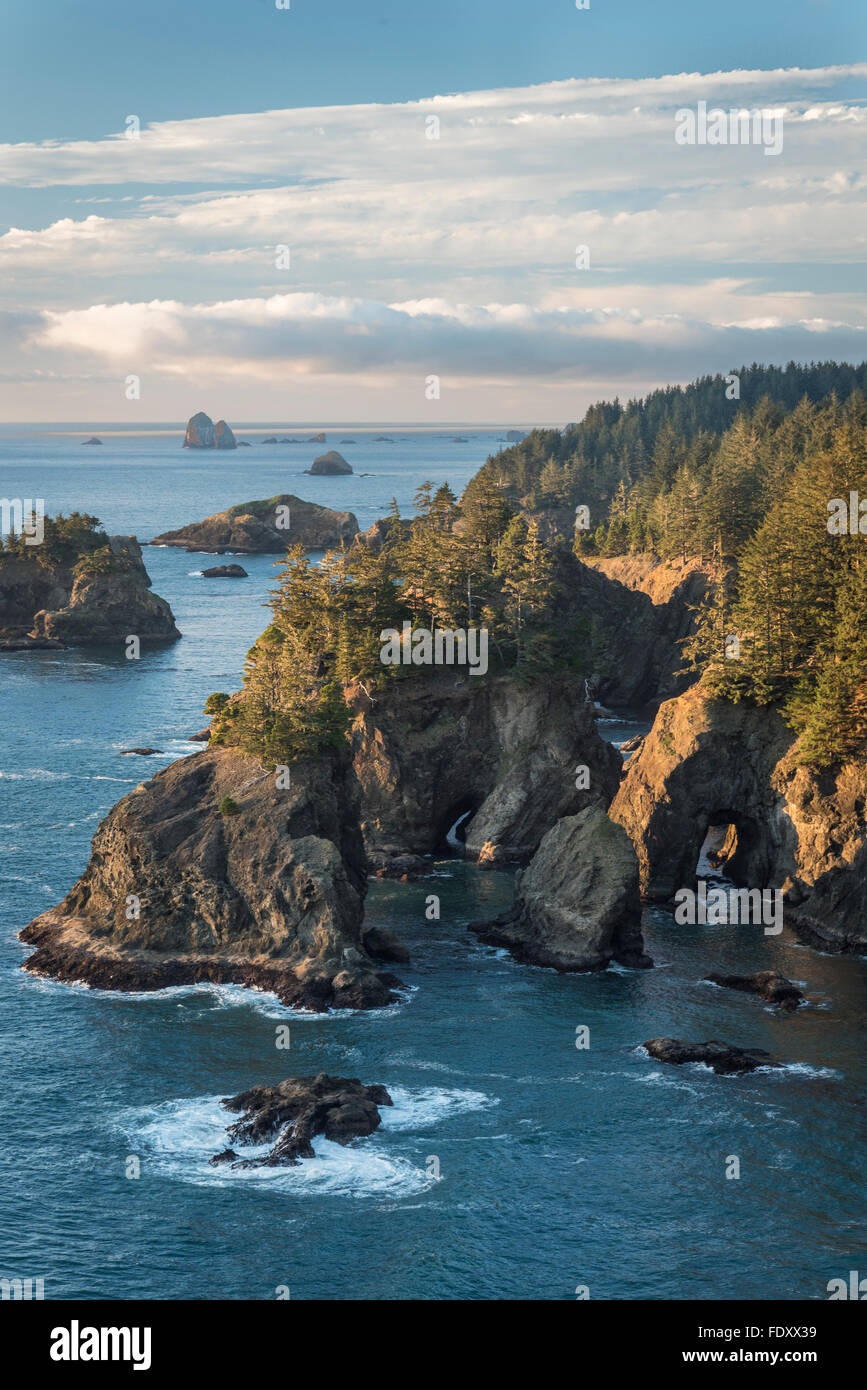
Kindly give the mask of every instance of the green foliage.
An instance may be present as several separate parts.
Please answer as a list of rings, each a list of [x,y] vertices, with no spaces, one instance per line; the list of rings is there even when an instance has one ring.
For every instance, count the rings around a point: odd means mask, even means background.
[[[219,814],[225,816],[232,816],[240,813],[240,807],[231,796],[227,795],[221,799],[218,808]]]
[[[108,551],[108,535],[101,529],[98,517],[76,511],[67,516],[45,517],[43,523],[43,541],[37,545],[27,545],[25,536],[12,533],[0,541],[0,564],[21,560],[48,568],[58,565],[72,566],[97,552]],[[109,572],[98,569],[86,572]]]

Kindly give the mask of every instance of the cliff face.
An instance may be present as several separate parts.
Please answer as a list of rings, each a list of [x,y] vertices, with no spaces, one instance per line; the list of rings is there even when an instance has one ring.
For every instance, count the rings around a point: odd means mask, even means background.
[[[743,703],[736,706],[713,698],[699,685],[661,707],[652,730],[630,763],[609,814],[628,831],[638,854],[643,895],[653,900],[667,900],[681,887],[695,887],[697,859],[709,825],[734,825],[736,836],[735,854],[725,863],[725,873],[741,886],[783,888],[785,895],[784,921],[806,940],[834,952],[867,950],[867,771],[856,763],[821,773],[799,766],[797,739],[775,711]]]
[[[525,861],[534,853],[544,833],[560,816],[573,814],[590,804],[609,801],[618,787],[620,755],[597,734],[591,711],[585,704],[582,683],[570,677],[545,677],[523,682],[508,674],[485,680],[445,674],[397,680],[372,701],[362,686],[351,687],[347,697],[354,715],[351,732],[354,765],[362,791],[364,837],[375,864],[397,853],[426,854],[441,845],[450,826],[465,812],[473,813],[466,825],[466,850],[488,863]],[[576,789],[576,767],[588,768],[589,786]]]
[[[158,535],[151,544],[183,547],[189,552],[283,553],[289,545],[299,543],[311,550],[327,549],[351,542],[358,532],[358,524],[353,512],[334,510],[307,502],[291,494],[282,494],[268,499],[243,503],[181,528]]]
[[[637,634],[630,633],[630,653],[638,650],[641,654],[636,673],[642,677],[632,699],[622,703],[636,703],[640,700],[651,705],[680,694],[696,681],[696,674],[683,670],[681,641],[693,631],[694,617],[691,609],[705,597],[712,575],[711,568],[694,560],[682,564],[661,560],[654,555],[641,554],[614,557],[586,558],[587,566],[614,586],[635,596],[632,604],[621,605],[625,616]],[[601,686],[602,699],[618,700],[609,683]],[[615,681],[622,681],[615,664]],[[610,634],[616,638],[618,629],[609,629]]]
[[[16,634],[73,645],[123,642],[130,635],[157,642],[180,638],[169,603],[150,591],[151,581],[144,566],[138,541],[131,537],[109,537],[109,549],[117,564],[109,572],[75,575],[71,567],[60,565],[45,567],[36,562],[16,560],[0,567],[0,624],[10,636]]]
[[[278,789],[274,772],[265,770],[256,759],[229,749],[210,749],[174,763],[121,800],[98,827],[88,868],[61,904],[32,921],[21,937],[37,947],[24,968],[65,980],[82,980],[102,989],[145,990],[201,981],[238,983],[275,990],[285,1003],[305,1007],[374,1007],[391,1001],[393,978],[379,973],[362,946],[361,929],[366,868],[358,821],[358,790],[346,754],[328,754],[292,767],[290,789]]]

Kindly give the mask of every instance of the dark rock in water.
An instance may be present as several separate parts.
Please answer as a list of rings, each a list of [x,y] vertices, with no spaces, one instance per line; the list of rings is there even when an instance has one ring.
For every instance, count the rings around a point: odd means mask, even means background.
[[[804,1000],[804,995],[796,985],[775,971],[765,971],[747,975],[733,975],[711,972],[705,978],[710,982],[718,986],[755,994],[768,1002],[779,1005],[785,1009],[796,1009]]]
[[[451,442],[458,443],[464,443],[469,442],[468,438],[463,436],[455,436]]]
[[[209,741],[211,736],[211,730],[209,725],[208,727],[192,735],[190,735],[188,741],[205,743]]]
[[[651,1057],[659,1061],[676,1065],[699,1062],[708,1066],[717,1074],[732,1074],[752,1072],[761,1067],[779,1068],[780,1064],[769,1059],[769,1055],[761,1049],[741,1049],[716,1041],[700,1043],[689,1043],[666,1037],[646,1041],[643,1045]]]
[[[212,567],[203,571],[202,576],[208,578],[223,577],[238,578],[249,577],[247,571],[241,566],[237,564],[231,564]]]
[[[385,436],[377,436],[372,442],[379,443],[394,443],[395,441],[393,438]]]
[[[247,441],[236,441],[238,447],[251,447],[250,443]]]
[[[214,1166],[227,1163],[231,1163],[238,1160],[238,1155],[232,1148],[227,1148],[211,1158],[208,1162]]]
[[[120,755],[125,756],[129,755],[148,756],[162,753],[163,750],[147,747],[133,748],[125,750],[120,750]]]
[[[622,754],[636,751],[641,746],[644,741],[645,735],[638,734],[623,742],[619,746],[619,750]]]
[[[261,442],[264,444],[274,444],[276,445],[278,441],[275,436],[264,438]]]
[[[343,439],[338,442],[342,445],[354,445],[358,442],[354,439]]]
[[[370,927],[363,935],[362,942],[364,949],[374,958],[404,964],[408,963],[410,959],[410,953],[406,946],[392,932],[385,928]]]
[[[353,513],[331,509],[309,502],[290,494],[281,494],[271,498],[242,503],[194,523],[156,536],[152,544],[182,547],[189,553],[284,553],[290,544],[299,543],[312,550],[325,549],[351,542],[358,533],[358,523]]]
[[[320,1075],[288,1079],[273,1086],[258,1086],[221,1102],[230,1111],[242,1114],[243,1118],[227,1128],[230,1138],[238,1144],[259,1144],[277,1137],[269,1155],[262,1158],[239,1160],[238,1167],[295,1165],[303,1158],[313,1158],[315,1154],[311,1141],[317,1135],[345,1146],[354,1139],[372,1134],[381,1122],[379,1107],[393,1105],[385,1086],[363,1085],[359,1080]],[[231,1148],[214,1157],[211,1162],[226,1162],[238,1157]]]
[[[326,443],[326,434],[321,432],[310,437],[305,441],[308,443]]]
[[[506,434],[506,440],[511,443],[520,442],[526,437],[523,432],[516,430],[509,430]]]
[[[377,877],[398,879],[408,881],[430,873],[432,868],[432,862],[419,855],[404,852],[395,846],[369,850],[368,857],[370,868]]]
[[[0,652],[8,652],[38,650],[66,650],[65,644],[55,639],[44,637],[35,637],[20,633],[7,635],[0,633]]]
[[[352,468],[339,452],[332,450],[327,453],[315,459],[310,469],[305,471],[312,475],[349,475],[353,472]]]
[[[613,959],[629,968],[647,968],[653,963],[643,950],[637,857],[624,830],[609,819],[604,808],[593,804],[576,815],[562,818],[547,832],[529,866],[516,877],[514,908],[488,924],[470,924],[485,943],[506,947],[518,961],[570,972],[605,969]]]
[[[42,914],[25,928],[21,937],[37,948],[23,967],[36,974],[119,991],[151,991],[182,984],[233,983],[274,992],[287,1006],[311,1009],[380,1007],[395,1001],[394,977],[381,972],[364,949],[361,934],[367,864],[361,839],[358,786],[345,750],[329,750],[293,762],[291,788],[278,788],[274,773],[257,759],[227,747],[208,747],[169,765],[120,800],[97,830],[88,867],[60,905]],[[131,893],[141,901],[140,916],[128,921],[125,908]],[[220,813],[230,797],[236,813]]]
[[[233,432],[224,420],[218,420],[216,425],[206,413],[199,412],[188,420],[183,447],[187,448],[232,450],[237,447]]]
[[[102,446],[102,440],[96,437],[92,437],[88,439],[81,442],[83,446]]]

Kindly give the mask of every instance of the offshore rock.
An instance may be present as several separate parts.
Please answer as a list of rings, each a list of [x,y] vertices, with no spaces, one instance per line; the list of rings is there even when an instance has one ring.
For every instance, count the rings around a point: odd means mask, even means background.
[[[281,494],[268,499],[242,503],[210,516],[201,521],[158,535],[150,544],[181,547],[189,552],[284,553],[289,545],[299,543],[311,550],[327,549],[351,542],[358,532],[358,524],[353,512],[334,510],[305,501],[291,494]]]
[[[748,1073],[764,1067],[778,1068],[780,1064],[769,1059],[769,1055],[761,1049],[740,1049],[722,1042],[687,1043],[667,1037],[648,1040],[643,1045],[650,1056],[659,1061],[676,1065],[700,1062],[707,1066],[717,1074],[729,1074]]]
[[[776,971],[764,971],[748,975],[723,974],[711,971],[705,978],[717,986],[754,994],[767,1001],[788,1010],[796,1009],[804,1000],[804,995],[797,986]]]
[[[210,1160],[212,1164],[235,1161],[232,1166],[245,1167],[296,1165],[301,1159],[316,1156],[311,1140],[317,1135],[345,1146],[354,1139],[371,1135],[381,1123],[379,1107],[394,1104],[385,1087],[380,1085],[363,1085],[359,1080],[322,1075],[288,1079],[273,1086],[257,1086],[221,1102],[228,1111],[242,1114],[242,1118],[228,1128],[229,1137],[237,1144],[257,1145],[277,1139],[265,1157],[239,1160],[234,1148],[225,1150]]]
[[[570,972],[602,970],[613,961],[632,968],[647,968],[653,963],[643,950],[637,857],[626,833],[598,806],[589,806],[577,815],[563,818],[546,834],[528,867],[517,875],[513,908],[489,924],[473,924],[471,928],[485,943],[506,947],[518,961]]]
[[[214,448],[228,450],[235,449],[237,445],[233,432],[224,420],[220,420],[215,424],[207,414],[200,412],[189,419],[186,428],[183,448],[209,449]]]

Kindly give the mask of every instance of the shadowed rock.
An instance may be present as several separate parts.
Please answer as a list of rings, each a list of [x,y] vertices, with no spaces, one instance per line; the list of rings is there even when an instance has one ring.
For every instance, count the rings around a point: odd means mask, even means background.
[[[732,1074],[753,1072],[761,1067],[779,1068],[780,1064],[769,1059],[769,1055],[761,1049],[741,1049],[716,1041],[700,1043],[689,1043],[666,1037],[646,1041],[643,1045],[651,1057],[656,1060],[675,1065],[700,1062],[711,1068],[717,1074]]]
[[[312,475],[347,475],[352,474],[353,470],[351,466],[338,451],[332,450],[315,459],[310,469],[305,471]]]
[[[769,1002],[788,1010],[796,1009],[805,1000],[802,991],[790,981],[775,971],[765,971],[747,975],[724,974],[712,971],[705,977],[708,981],[718,986],[754,994]]]
[[[233,432],[224,420],[217,421],[216,425],[206,413],[199,412],[188,420],[183,447],[186,448],[231,450],[237,447]]]

